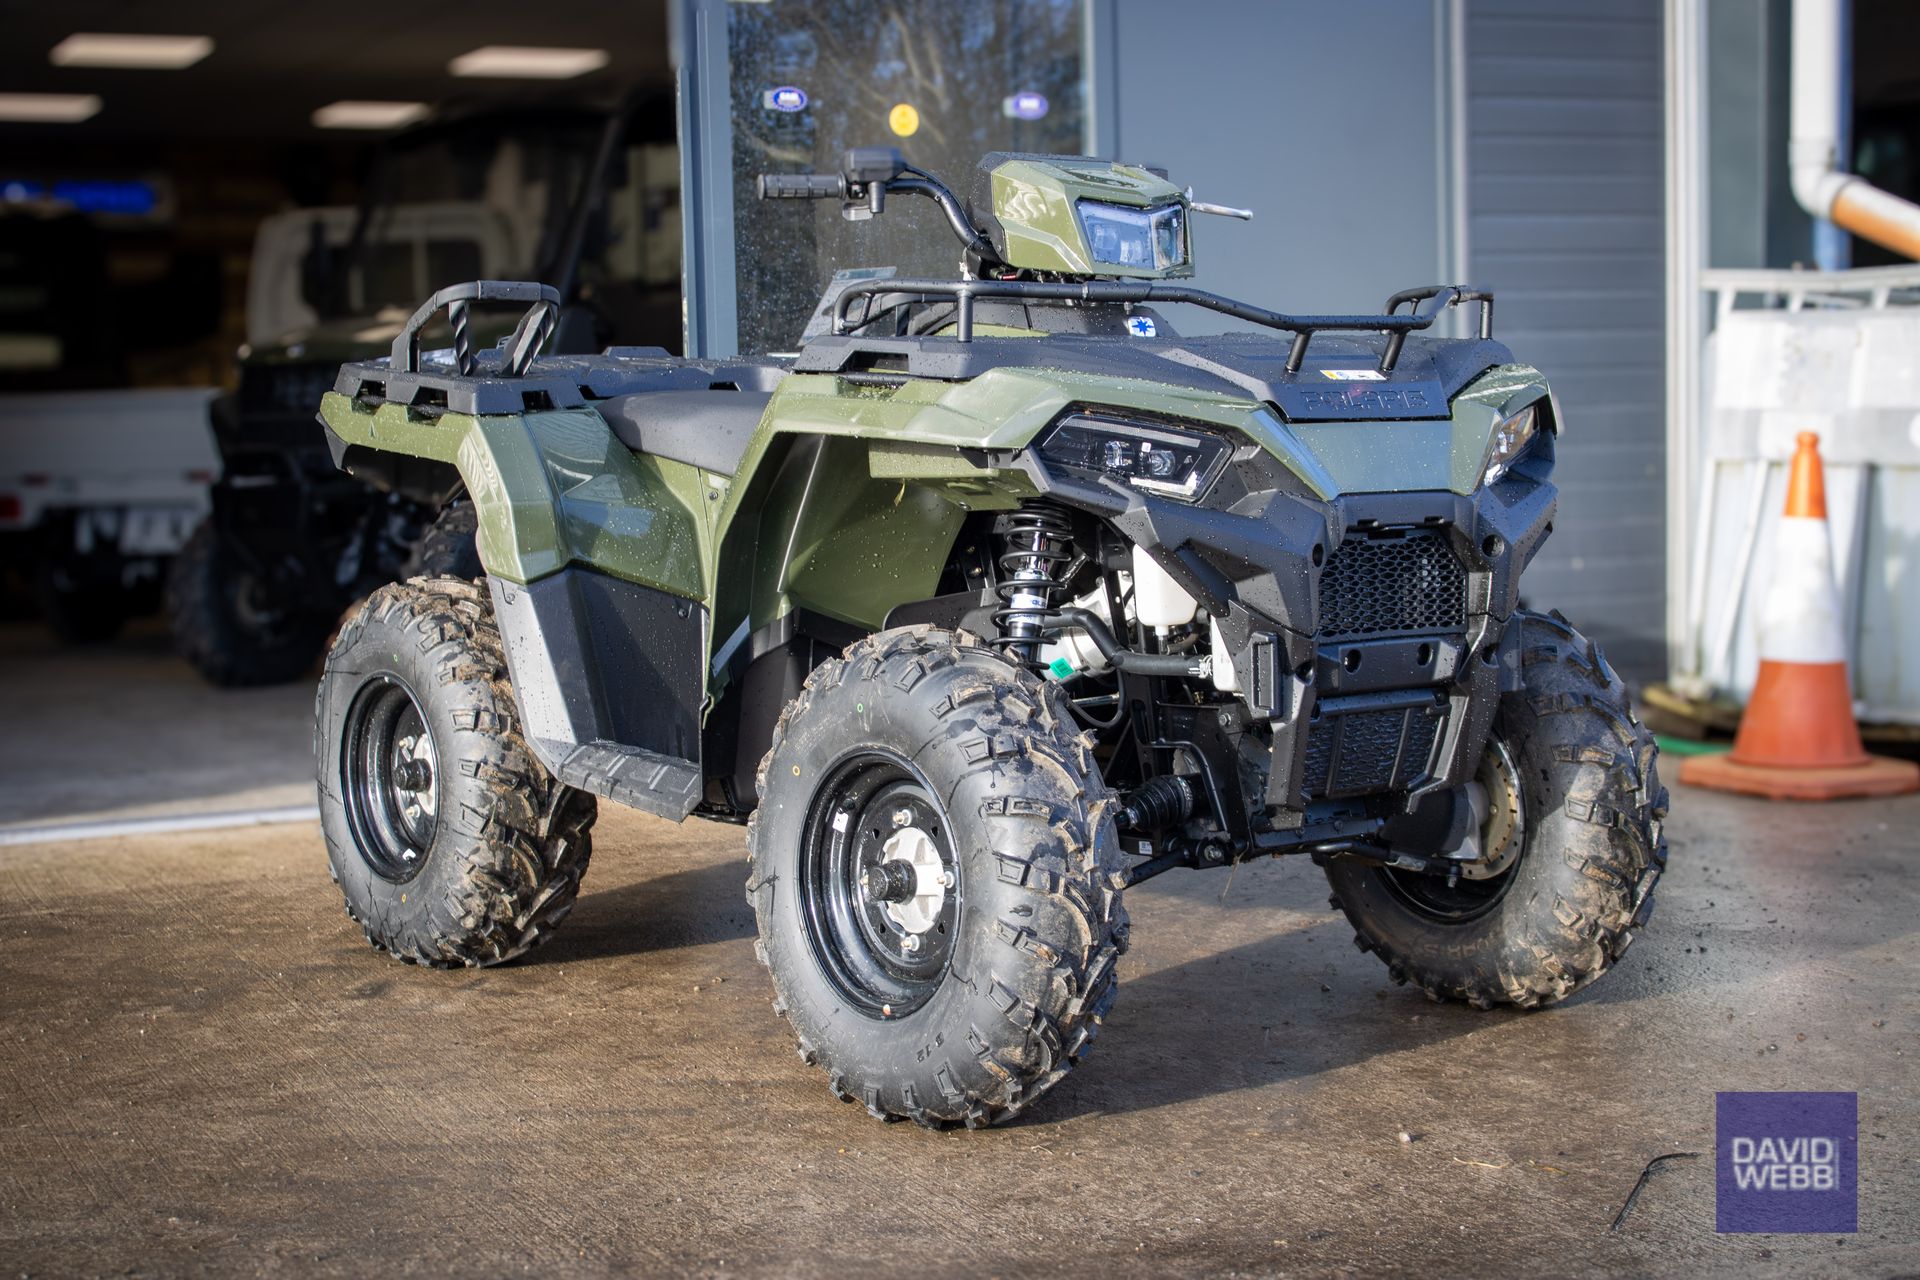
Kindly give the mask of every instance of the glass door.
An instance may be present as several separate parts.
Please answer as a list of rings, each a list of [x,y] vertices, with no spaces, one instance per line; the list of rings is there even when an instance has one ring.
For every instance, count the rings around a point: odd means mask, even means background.
[[[958,270],[959,246],[931,201],[902,199],[871,221],[845,221],[835,201],[758,201],[754,181],[762,173],[837,172],[839,155],[850,146],[891,145],[965,195],[977,159],[989,151],[1079,153],[1088,150],[1083,0],[682,0],[681,137],[687,199],[687,291],[689,352],[711,355],[791,351],[836,270],[890,266],[903,275],[953,276]]]

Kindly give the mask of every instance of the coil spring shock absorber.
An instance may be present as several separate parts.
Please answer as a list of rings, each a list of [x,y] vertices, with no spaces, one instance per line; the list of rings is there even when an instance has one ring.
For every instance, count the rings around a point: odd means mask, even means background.
[[[1004,551],[997,560],[1000,572],[997,587],[1003,605],[992,614],[998,635],[993,642],[1028,664],[1036,664],[1042,627],[1040,619],[1052,609],[1053,597],[1064,589],[1063,568],[1071,559],[1072,524],[1064,512],[1045,503],[1029,503],[1003,518]]]

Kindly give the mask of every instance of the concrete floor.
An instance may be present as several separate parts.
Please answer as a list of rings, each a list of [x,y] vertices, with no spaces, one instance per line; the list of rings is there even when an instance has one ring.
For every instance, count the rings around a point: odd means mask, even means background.
[[[263,689],[222,690],[210,687],[172,653],[169,635],[159,618],[142,618],[113,645],[60,649],[44,629],[34,624],[0,624],[0,768],[0,839],[9,831],[69,823],[174,817],[199,812],[307,806],[314,802],[311,763],[313,684],[306,681]]]
[[[819,1074],[799,1062],[753,954],[741,831],[604,810],[585,895],[556,941],[519,964],[490,972],[424,973],[371,953],[341,911],[313,825],[0,847],[0,1273],[13,1274],[650,1272],[789,1275],[1126,1273],[1902,1274],[1920,1270],[1920,1002],[1920,799],[1793,809],[1675,789],[1671,869],[1653,926],[1606,981],[1562,1007],[1532,1016],[1428,1004],[1354,949],[1312,866],[1292,861],[1165,877],[1133,893],[1134,938],[1114,1016],[1082,1068],[1014,1127],[968,1134],[882,1125],[831,1099]],[[84,759],[95,787],[166,768],[175,806],[225,805],[246,789],[302,786],[308,692],[210,696],[141,647],[88,657],[81,676],[17,639],[0,638],[0,690],[14,695],[78,678],[105,708],[171,698],[192,720],[77,744],[56,697],[9,717],[0,796],[20,792],[14,770]],[[1717,1237],[1713,1232],[1713,1094],[1718,1089],[1843,1089],[1861,1092],[1861,1232],[1855,1236]],[[1649,1158],[1672,1152],[1706,1153],[1661,1167],[1618,1232],[1609,1227]],[[225,755],[239,722],[253,748],[245,770]],[[170,734],[164,767],[138,749],[154,732]]]

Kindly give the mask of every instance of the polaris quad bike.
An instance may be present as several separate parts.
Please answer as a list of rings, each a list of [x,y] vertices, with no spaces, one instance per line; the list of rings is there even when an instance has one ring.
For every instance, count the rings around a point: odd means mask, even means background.
[[[1605,971],[1648,917],[1665,856],[1655,744],[1599,650],[1563,619],[1518,608],[1519,576],[1551,530],[1557,412],[1545,380],[1490,338],[1491,298],[1459,287],[1409,290],[1376,315],[1287,316],[1168,281],[1191,271],[1189,215],[1212,211],[1149,170],[1083,158],[995,153],[983,159],[967,202],[890,150],[854,149],[837,175],[766,175],[762,197],[836,199],[853,216],[880,215],[898,195],[931,197],[965,245],[957,281],[841,273],[816,335],[791,360],[679,360],[643,348],[535,359],[558,298],[538,285],[487,281],[440,292],[414,316],[387,360],[346,365],[320,413],[345,469],[429,504],[460,487],[473,499],[485,582],[422,578],[377,590],[337,637],[317,697],[318,780],[332,870],[372,945],[416,964],[487,966],[543,941],[575,903],[600,797],[662,815],[747,823],[759,952],[804,1059],[876,1116],[979,1126],[1016,1115],[1073,1067],[1108,1013],[1127,936],[1124,890],[1164,871],[1299,853],[1321,865],[1362,946],[1435,998],[1533,1007],[1565,997]],[[477,304],[528,305],[500,349],[422,360],[416,335],[443,306],[459,339]],[[1151,303],[1185,303],[1248,321],[1266,332],[1179,338]],[[1438,339],[1424,332],[1455,303],[1478,304],[1478,337]]]

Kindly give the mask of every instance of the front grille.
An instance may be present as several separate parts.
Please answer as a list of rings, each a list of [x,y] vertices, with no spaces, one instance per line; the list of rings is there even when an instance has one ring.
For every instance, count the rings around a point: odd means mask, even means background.
[[[1303,779],[1304,792],[1309,799],[1338,798],[1407,789],[1428,777],[1435,742],[1444,719],[1444,705],[1436,695],[1386,695],[1395,705],[1383,706],[1381,697],[1364,695],[1354,698],[1321,700],[1309,732]]]
[[[1326,563],[1320,581],[1320,636],[1332,640],[1398,633],[1463,630],[1466,622],[1467,573],[1440,530],[1418,529],[1398,536],[1355,535],[1342,542]]]

